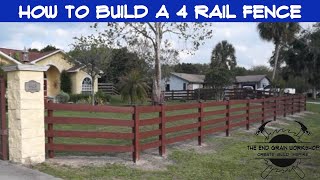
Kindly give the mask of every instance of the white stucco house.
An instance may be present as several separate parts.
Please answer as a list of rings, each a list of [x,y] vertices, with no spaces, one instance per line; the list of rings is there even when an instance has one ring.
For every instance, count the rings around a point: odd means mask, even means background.
[[[245,86],[249,86],[254,87],[252,88],[256,90],[262,88],[263,88],[271,84],[271,82],[267,75],[250,75],[246,76],[236,76],[236,80],[235,84],[237,88],[243,88]]]
[[[172,72],[167,80],[163,80],[163,90],[167,91],[178,90],[194,90],[199,88],[203,88],[205,77],[205,75],[192,74],[182,73],[178,73]]]

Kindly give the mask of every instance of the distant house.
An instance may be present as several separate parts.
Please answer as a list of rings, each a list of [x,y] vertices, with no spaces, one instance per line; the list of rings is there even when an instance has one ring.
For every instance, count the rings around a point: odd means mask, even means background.
[[[199,88],[203,88],[204,81],[205,77],[205,75],[192,74],[182,73],[176,73],[174,72],[170,74],[170,76],[167,81],[164,81],[164,85],[165,91],[178,90],[194,90]]]
[[[254,90],[261,88],[263,88],[271,84],[271,82],[269,78],[265,75],[250,75],[246,76],[236,76],[236,80],[235,84],[237,88],[243,88],[245,86],[249,86],[253,87]]]
[[[48,66],[49,68],[44,74],[44,81],[47,82],[47,86],[44,86],[44,90],[47,94],[48,97],[54,97],[60,93],[60,76],[62,71],[66,71],[69,75],[71,79],[71,93],[74,94],[97,92],[98,88],[98,78],[94,79],[94,87],[92,90],[92,83],[93,81],[89,75],[83,70],[86,66],[78,63],[74,61],[68,60],[69,57],[61,50],[56,50],[48,52],[43,53],[39,52],[30,52],[25,49],[23,50],[19,50],[3,48],[0,48],[0,65],[30,64],[40,65],[44,66]]]

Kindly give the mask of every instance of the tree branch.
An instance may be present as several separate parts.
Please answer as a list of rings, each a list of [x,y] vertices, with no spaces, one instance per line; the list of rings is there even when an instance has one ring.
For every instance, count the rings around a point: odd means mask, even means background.
[[[145,31],[141,30],[133,25],[131,23],[130,26],[131,27],[136,31],[141,34],[145,37],[149,39],[150,41],[151,39],[152,44],[155,46],[156,45],[153,38],[146,33],[148,32],[143,32]]]

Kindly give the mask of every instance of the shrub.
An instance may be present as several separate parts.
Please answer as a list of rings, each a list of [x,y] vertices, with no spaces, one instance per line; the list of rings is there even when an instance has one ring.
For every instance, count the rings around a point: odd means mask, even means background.
[[[70,101],[74,103],[83,104],[91,104],[91,95],[89,94],[74,94],[70,95]],[[95,100],[97,104],[105,104],[111,100],[111,96],[106,94],[101,91],[99,91],[95,93]]]
[[[105,94],[105,93],[101,91],[97,91],[95,95],[95,100],[97,104],[107,104],[105,103],[110,102],[111,98],[111,96],[107,94]]]
[[[148,93],[147,93],[150,88],[147,83],[147,79],[144,74],[143,74],[138,70],[134,69],[125,76],[120,77],[119,86],[120,93],[123,100],[131,103],[132,104],[136,104],[139,100],[141,103],[145,102],[148,96]]]
[[[77,102],[82,101],[83,102],[88,100],[90,95],[88,94],[73,94],[71,95],[70,96],[70,101],[75,103],[79,103]]]
[[[62,71],[60,78],[61,86],[61,90],[68,93],[71,93],[71,79],[68,73],[64,70],[65,71]]]
[[[60,95],[59,93],[56,97],[56,100],[60,103],[67,103],[70,99],[70,98],[69,94],[62,91],[61,90]]]

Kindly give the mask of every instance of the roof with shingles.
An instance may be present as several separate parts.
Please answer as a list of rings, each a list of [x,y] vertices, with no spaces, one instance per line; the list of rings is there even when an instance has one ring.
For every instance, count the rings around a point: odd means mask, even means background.
[[[205,75],[194,74],[180,73],[176,73],[175,72],[171,73],[171,74],[180,78],[184,80],[189,82],[190,83],[204,83],[205,77]]]
[[[21,62],[22,62],[23,58],[23,50],[10,49],[6,48],[0,48],[0,51],[9,56],[13,58],[16,58],[13,56],[18,55],[19,59],[15,59],[17,60]],[[45,53],[37,52],[28,52],[28,62],[31,62],[38,59],[48,55],[56,51],[55,49],[54,51],[44,52]]]
[[[267,78],[269,80],[267,76],[268,75],[248,75],[246,76],[236,76],[236,82],[239,83],[254,82],[260,82],[262,79]]]
[[[76,72],[80,70],[81,68],[85,67],[85,65],[78,63],[72,67],[71,68],[66,70],[68,72]]]

